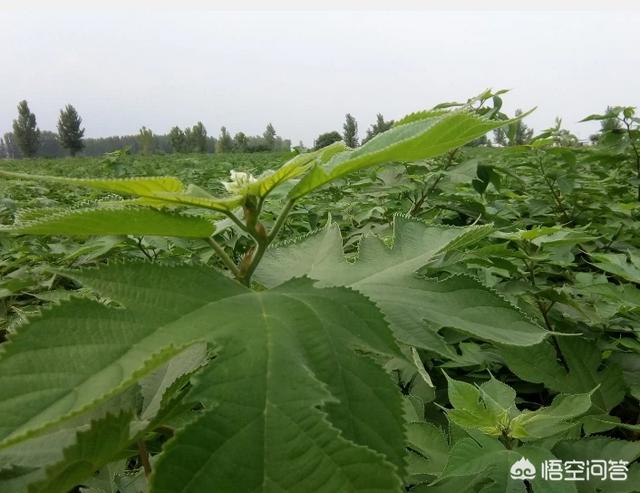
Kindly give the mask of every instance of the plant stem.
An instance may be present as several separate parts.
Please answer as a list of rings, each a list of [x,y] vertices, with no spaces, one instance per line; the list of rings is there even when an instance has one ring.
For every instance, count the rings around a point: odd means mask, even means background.
[[[612,245],[616,239],[617,239],[623,228],[623,223],[620,223],[620,224],[617,230],[611,238],[607,245],[602,248],[606,251],[609,251]]]
[[[447,159],[440,172],[440,173],[429,187],[422,190],[420,197],[416,201],[411,208],[409,212],[410,215],[415,216],[419,213],[425,201],[434,191],[436,187],[443,177],[445,176],[444,173],[449,167],[452,163],[456,155],[460,148],[460,146],[452,151],[448,152]]]
[[[251,278],[271,242],[276,238],[287,218],[291,209],[295,203],[295,199],[289,199],[280,213],[271,231],[267,236],[266,239],[254,236],[257,244],[257,248],[246,271],[241,274],[241,281],[247,285],[250,285]]]
[[[252,211],[251,220],[247,219],[247,225],[243,224],[236,216],[228,212],[224,213],[252,237],[256,244],[255,253],[252,255],[248,264],[244,261],[237,265],[234,262],[227,254],[219,243],[212,236],[207,238],[206,240],[220,258],[224,264],[233,274],[236,279],[247,286],[250,286],[251,278],[269,245],[277,236],[295,202],[295,199],[288,200],[278,217],[274,226],[269,234],[265,236],[264,230],[257,221],[257,216],[261,210],[263,205],[263,198]],[[260,230],[256,225],[260,226]]]
[[[227,211],[223,211],[224,215],[225,215],[230,219],[242,230],[248,233],[248,229],[236,215],[231,212]]]
[[[267,238],[267,244],[271,243],[275,238],[279,232],[287,218],[291,209],[295,203],[295,199],[289,199],[285,205],[283,209],[279,215],[277,220],[274,226],[269,234]]]
[[[238,279],[242,276],[238,268],[233,261],[227,254],[224,250],[222,246],[212,237],[208,237],[206,240],[214,250],[228,269],[232,272],[234,276]]]
[[[138,237],[137,240],[137,246],[139,250],[143,253],[148,260],[153,261],[154,259],[147,251],[143,246],[142,243],[142,237]]]
[[[545,182],[551,193],[557,208],[563,218],[565,223],[570,223],[571,221],[568,215],[565,207],[560,196],[555,189],[552,182],[551,182],[546,174],[542,161],[542,157],[540,157],[538,161],[539,169]]]
[[[149,459],[149,455],[145,445],[144,440],[141,439],[137,441],[137,445],[139,454],[140,461],[143,467],[145,476],[147,478],[149,477],[152,471],[151,465]]]

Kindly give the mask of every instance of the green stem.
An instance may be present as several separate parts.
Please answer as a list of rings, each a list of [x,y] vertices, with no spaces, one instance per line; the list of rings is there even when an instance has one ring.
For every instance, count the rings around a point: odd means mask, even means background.
[[[236,215],[229,211],[223,211],[224,214],[230,219],[242,230],[249,233],[248,229]]]
[[[142,244],[142,237],[138,237],[137,240],[137,246],[139,250],[143,253],[148,260],[153,261],[154,259],[148,252],[144,247]]]
[[[546,184],[553,198],[556,205],[557,211],[562,215],[563,222],[567,223],[571,222],[561,198],[554,187],[554,184],[549,179],[544,168],[542,158],[541,156],[538,161],[539,169]]]
[[[212,237],[208,237],[206,240],[214,250],[228,269],[232,272],[234,276],[238,279],[242,276],[238,268],[233,261],[227,254],[224,250],[222,246]]]
[[[449,152],[447,160],[440,171],[440,173],[435,179],[433,183],[427,188],[423,189],[420,198],[416,200],[409,212],[410,215],[415,216],[419,213],[426,199],[434,192],[436,187],[444,176],[444,173],[449,167],[452,163],[456,155],[460,148],[459,147]]]
[[[272,230],[269,234],[267,238],[267,245],[273,241],[276,237],[282,227],[288,216],[291,209],[295,203],[295,199],[289,199],[285,205],[278,218]]]
[[[251,262],[245,271],[240,274],[240,279],[245,285],[250,286],[251,278],[271,242],[275,239],[285,222],[295,202],[295,199],[289,199],[285,205],[271,231],[267,236],[266,239],[254,236],[257,244],[257,248],[251,260]]]

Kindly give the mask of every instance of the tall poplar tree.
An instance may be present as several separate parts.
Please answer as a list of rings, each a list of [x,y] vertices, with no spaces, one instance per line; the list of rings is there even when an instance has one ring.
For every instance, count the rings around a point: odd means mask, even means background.
[[[18,118],[13,121],[13,132],[17,146],[25,157],[32,157],[36,155],[39,145],[40,131],[37,127],[36,117],[29,109],[27,101],[23,100],[18,105]]]
[[[216,143],[216,150],[215,148],[216,153],[227,153],[232,151],[233,147],[233,139],[227,130],[225,126],[221,127],[219,138]]]
[[[345,117],[345,122],[343,126],[343,139],[346,145],[352,148],[358,147],[358,127],[356,119],[352,115],[348,113]]]
[[[81,127],[82,119],[78,114],[75,108],[68,103],[62,111],[61,109],[57,125],[58,135],[58,139],[62,147],[68,150],[71,156],[75,156],[80,151],[84,148],[83,138],[85,129]]]
[[[362,143],[365,143],[380,133],[384,132],[392,127],[394,122],[393,120],[385,121],[382,114],[378,113],[376,118],[376,122],[367,130],[366,135]]]
[[[271,151],[275,150],[276,134],[275,128],[269,122],[263,134],[263,138],[264,138],[267,149]]]

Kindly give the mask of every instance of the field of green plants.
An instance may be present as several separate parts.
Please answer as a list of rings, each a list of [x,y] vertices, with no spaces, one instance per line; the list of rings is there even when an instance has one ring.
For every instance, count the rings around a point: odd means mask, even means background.
[[[393,127],[354,150],[339,142],[308,153],[135,156],[120,151],[98,158],[4,161],[0,172],[0,493],[10,493],[409,492],[422,493],[639,493],[640,487],[640,120],[631,108],[618,107],[590,119],[619,121],[590,145],[569,145],[560,127],[541,132],[528,145],[486,146],[476,142],[498,127],[512,140],[519,121],[502,115],[500,94],[486,93],[463,104],[447,104],[397,120]],[[582,480],[542,473],[562,461],[584,466]],[[536,467],[515,479],[513,465],[520,460]]]

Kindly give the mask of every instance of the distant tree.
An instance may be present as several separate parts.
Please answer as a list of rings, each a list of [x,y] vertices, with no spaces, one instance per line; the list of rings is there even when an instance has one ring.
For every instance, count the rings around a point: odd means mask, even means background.
[[[529,144],[532,140],[534,131],[530,128],[521,120],[517,120],[517,121],[505,127],[494,130],[494,136],[496,144],[503,146],[513,146]],[[520,116],[523,113],[521,109],[518,109],[514,112],[516,117]]]
[[[8,157],[8,152],[3,138],[0,138],[0,159],[7,159]]]
[[[299,140],[299,141],[298,145],[297,145],[292,148],[299,153],[306,152],[307,150],[302,140]]]
[[[622,130],[622,124],[615,113],[615,109],[608,105],[604,114],[610,116],[600,121],[600,133],[602,134],[618,130]]]
[[[248,147],[248,140],[246,134],[242,132],[239,132],[234,135],[233,142],[233,147],[236,152],[246,152]]]
[[[169,137],[173,151],[179,153],[183,153],[187,152],[187,140],[184,132],[177,126],[176,126],[171,129],[169,133]]]
[[[219,138],[216,143],[216,153],[227,153],[233,151],[233,140],[231,136],[228,132],[225,126],[221,127]]]
[[[345,117],[345,122],[343,126],[343,139],[346,145],[352,148],[358,147],[358,127],[356,119],[352,115],[348,113]]]
[[[58,158],[66,156],[66,150],[62,146],[58,134],[50,131],[42,131],[40,135],[38,153],[36,155],[49,158]]]
[[[467,147],[491,147],[492,143],[491,142],[486,135],[485,135],[473,140],[464,146]]]
[[[618,118],[616,108],[607,105],[604,115],[607,117],[600,120],[600,129],[598,133],[589,136],[590,141],[595,144],[600,142],[608,135],[623,132],[622,123]]]
[[[192,128],[190,127],[185,127],[184,132],[183,130],[185,141],[183,153],[184,152],[186,153],[193,152],[193,143]]]
[[[216,146],[217,140],[216,138],[212,136],[208,136],[207,139],[207,152],[210,153],[215,153]]]
[[[276,149],[275,142],[276,144],[276,132],[272,124],[269,122],[263,134],[263,137],[268,150],[272,151]]]
[[[138,141],[141,154],[145,156],[153,155],[154,147],[154,136],[152,130],[147,128],[145,125],[139,131]]]
[[[384,132],[388,130],[392,127],[394,122],[393,120],[385,121],[383,116],[381,113],[377,113],[376,122],[368,129],[365,137],[362,142],[363,144],[367,142],[377,135]]]
[[[188,138],[189,143],[189,147],[192,152],[203,153],[207,153],[207,131],[202,122],[198,121],[191,129]]]
[[[335,142],[341,141],[342,137],[340,133],[336,131],[331,131],[333,132],[328,132],[321,134],[317,138],[314,143],[314,150],[317,150],[327,146]]]
[[[253,153],[256,152],[266,152],[271,150],[267,144],[263,136],[247,136],[247,152]]]
[[[289,139],[282,139],[278,136],[276,150],[283,152],[290,152],[291,150],[291,140]]]
[[[5,150],[8,159],[18,159],[22,157],[21,152],[16,142],[14,134],[12,132],[8,132],[4,134],[3,142],[4,140]]]
[[[507,134],[502,128],[500,128],[493,131],[494,135],[494,139],[496,144],[504,147],[509,145]]]
[[[576,135],[571,132],[567,129],[562,128],[562,120],[560,117],[556,117],[555,122],[555,126],[550,129],[551,137],[555,146],[564,147],[575,147],[580,145],[580,141]]]
[[[82,119],[78,114],[76,110],[72,105],[68,104],[60,113],[57,125],[58,134],[58,138],[61,146],[69,151],[70,155],[74,156],[84,148],[83,138],[85,129],[81,127]]]
[[[18,105],[18,118],[13,121],[13,133],[17,144],[22,154],[27,157],[35,156],[38,150],[40,131],[37,127],[36,117],[29,109],[27,101],[23,100]]]

